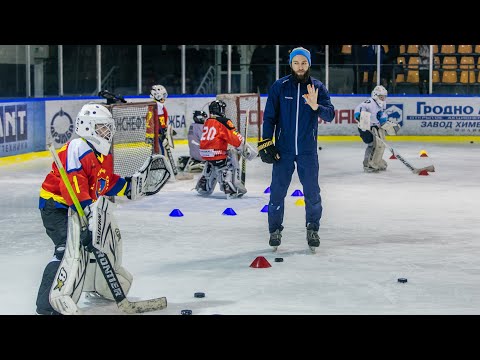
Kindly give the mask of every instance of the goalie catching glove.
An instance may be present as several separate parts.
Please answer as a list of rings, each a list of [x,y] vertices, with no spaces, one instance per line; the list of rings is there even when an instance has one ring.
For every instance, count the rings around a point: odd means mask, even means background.
[[[280,155],[276,149],[272,139],[265,139],[258,142],[258,152],[260,155],[262,161],[270,164],[275,162],[279,160],[280,159]]]
[[[155,154],[147,158],[147,159],[141,168],[134,174],[130,177],[126,177],[127,182],[130,182],[129,187],[125,194],[130,200],[135,200],[141,197],[155,194],[161,190],[161,189],[170,178],[174,178],[174,174],[171,166],[168,160],[163,155]]]
[[[240,155],[249,161],[253,160],[258,154],[258,153],[250,144],[246,143],[245,143],[238,147],[237,149]]]

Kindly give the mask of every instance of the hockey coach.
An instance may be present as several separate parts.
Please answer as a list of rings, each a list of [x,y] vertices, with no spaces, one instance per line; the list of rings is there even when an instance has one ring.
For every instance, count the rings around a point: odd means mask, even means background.
[[[262,139],[258,144],[259,153],[263,162],[273,164],[270,197],[268,209],[268,227],[270,235],[269,245],[276,249],[281,243],[284,215],[284,202],[295,168],[296,163],[298,175],[303,187],[306,216],[305,222],[307,243],[312,250],[320,245],[320,241],[318,233],[322,214],[322,208],[319,183],[318,179],[319,167],[317,151],[318,118],[329,122],[334,119],[334,107],[331,102],[328,91],[323,83],[317,79],[310,76],[311,56],[309,50],[302,47],[296,47],[290,53],[289,62],[291,69],[291,74],[277,80],[272,85],[269,90],[263,117]]]

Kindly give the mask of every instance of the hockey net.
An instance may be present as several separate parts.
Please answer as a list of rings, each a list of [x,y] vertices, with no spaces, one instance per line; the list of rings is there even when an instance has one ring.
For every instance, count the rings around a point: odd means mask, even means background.
[[[223,100],[226,104],[225,115],[233,121],[237,129],[242,136],[245,132],[246,122],[246,112],[249,111],[249,115],[248,132],[247,137],[250,138],[256,142],[260,140],[261,136],[261,109],[260,94],[256,93],[240,93],[236,94],[218,94],[216,97],[217,100]]]
[[[112,141],[112,151],[114,163],[114,173],[123,177],[132,175],[141,168],[145,161],[152,153],[159,154],[158,134],[159,130],[159,123],[153,119],[158,119],[157,112],[157,106],[155,101],[149,102],[116,103],[106,106],[111,112],[115,122],[116,131]]]

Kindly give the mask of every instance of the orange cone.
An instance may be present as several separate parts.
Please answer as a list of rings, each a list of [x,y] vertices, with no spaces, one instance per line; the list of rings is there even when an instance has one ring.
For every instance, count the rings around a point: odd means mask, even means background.
[[[250,267],[255,268],[266,268],[271,267],[271,264],[262,256],[258,256],[250,265]]]

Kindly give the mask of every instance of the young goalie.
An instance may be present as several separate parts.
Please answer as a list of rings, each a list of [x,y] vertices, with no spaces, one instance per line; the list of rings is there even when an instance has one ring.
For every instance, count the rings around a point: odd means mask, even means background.
[[[247,191],[240,178],[240,169],[235,149],[248,160],[254,159],[258,154],[256,150],[250,146],[242,136],[236,129],[231,120],[225,117],[225,113],[226,103],[220,100],[215,100],[209,104],[209,111],[210,115],[203,126],[203,131],[200,143],[200,154],[206,162],[201,176],[197,183],[196,188],[197,192],[201,195],[211,195],[218,181],[220,188],[229,198],[242,197]]]
[[[92,234],[102,234],[102,251],[109,257],[122,289],[127,295],[133,279],[131,274],[121,265],[122,257],[122,246],[120,233],[112,213],[112,203],[107,200],[106,196],[126,196],[132,200],[158,192],[173,174],[168,163],[162,155],[152,155],[140,170],[131,177],[123,178],[113,172],[113,158],[110,152],[112,139],[115,132],[114,120],[108,109],[100,104],[90,103],[84,105],[77,116],[75,133],[80,137],[67,142],[59,151],[58,157],[64,168],[70,184],[89,222],[88,228],[81,230],[75,204],[55,162],[41,186],[39,204],[43,224],[47,234],[55,246],[53,257],[44,270],[36,301],[36,313],[45,315],[70,314],[79,314],[76,304],[82,292],[87,291],[113,300],[110,288],[90,253],[93,251]],[[101,223],[92,219],[104,219]]]

